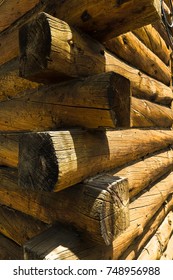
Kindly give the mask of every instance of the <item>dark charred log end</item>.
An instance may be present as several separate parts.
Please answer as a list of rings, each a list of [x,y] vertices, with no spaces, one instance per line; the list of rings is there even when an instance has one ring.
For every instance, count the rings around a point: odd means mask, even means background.
[[[28,78],[32,75],[36,74],[42,70],[46,69],[50,58],[51,48],[51,36],[49,24],[45,13],[40,13],[38,17],[33,21],[23,26],[19,31],[19,47],[20,51],[19,62],[20,60],[19,69],[19,73],[21,77]]]
[[[81,16],[81,20],[84,22],[86,22],[92,19],[92,17],[88,12],[86,9],[82,14]]]
[[[54,149],[52,144],[52,140],[47,133],[29,133],[24,135],[20,138],[19,145],[19,164],[18,168],[19,172],[18,182],[20,187],[26,189],[36,190],[43,191],[53,191],[56,183],[58,179],[58,163],[56,158]]]

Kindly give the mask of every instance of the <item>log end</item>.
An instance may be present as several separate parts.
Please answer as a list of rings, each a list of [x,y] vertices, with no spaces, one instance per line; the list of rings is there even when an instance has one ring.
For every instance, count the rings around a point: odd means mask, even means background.
[[[125,230],[126,230],[129,225],[129,190],[128,179],[117,176],[113,176],[104,174],[97,177],[93,179],[87,180],[87,184],[91,187],[98,188],[99,192],[97,199],[92,207],[92,213],[96,208],[95,212],[96,212],[95,216],[99,221],[100,225],[100,229],[98,235],[92,238],[99,243],[106,244],[107,246],[111,245],[115,238]],[[100,203],[97,202],[100,200]]]
[[[22,136],[19,141],[19,164],[18,168],[19,172],[19,186],[25,189],[47,191],[52,191],[54,188],[54,186],[58,179],[58,164],[53,147],[51,137],[46,133],[29,133]]]
[[[46,69],[49,60],[51,49],[51,38],[50,27],[45,13],[40,13],[36,19],[21,27],[19,31],[19,40],[20,56],[19,75],[25,78],[29,78],[30,80],[38,74],[38,81],[42,71]]]

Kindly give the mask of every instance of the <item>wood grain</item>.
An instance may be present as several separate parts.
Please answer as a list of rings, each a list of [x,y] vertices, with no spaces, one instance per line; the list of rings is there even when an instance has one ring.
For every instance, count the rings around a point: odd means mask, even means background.
[[[52,191],[58,191],[82,181],[88,177],[104,171],[118,167],[133,160],[136,160],[148,154],[166,147],[173,143],[173,132],[168,130],[158,131],[160,130],[133,130],[117,130],[97,131],[87,131],[77,130],[37,133],[26,133],[20,138],[19,163],[19,183],[22,188],[30,189]]]

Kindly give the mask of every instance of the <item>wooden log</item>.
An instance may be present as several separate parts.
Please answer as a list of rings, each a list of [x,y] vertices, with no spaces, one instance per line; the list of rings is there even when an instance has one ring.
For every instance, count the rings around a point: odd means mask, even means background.
[[[156,232],[159,227],[164,220],[165,218],[168,214],[173,208],[173,196],[171,195],[167,200],[160,208],[156,213],[151,219],[144,229],[143,233],[137,238],[136,238],[123,254],[121,255],[119,259],[126,260],[132,260],[137,259],[137,257],[140,253],[144,247],[147,243],[152,237]]]
[[[29,0],[31,1],[25,0],[21,2],[16,0],[14,2],[14,0],[12,1],[0,1],[3,3],[0,3],[0,11],[1,15],[0,22],[0,32],[7,28],[14,22],[21,17],[31,9],[38,3],[39,3],[39,0]]]
[[[122,4],[119,4],[115,6],[113,1],[105,4],[103,1],[99,2],[99,6],[97,1],[93,2],[74,1],[74,3],[66,3],[57,1],[52,1],[46,0],[44,1],[39,1],[38,5],[33,9],[19,19],[15,24],[15,25],[9,28],[0,34],[0,41],[1,49],[0,64],[6,63],[8,61],[18,56],[19,52],[18,39],[18,28],[36,16],[39,12],[44,11],[50,13],[50,14],[63,19],[68,14],[67,18],[72,24],[81,28],[81,24],[83,24],[91,29],[87,31],[92,33],[93,36],[100,34],[101,36],[100,29],[103,25],[103,21],[105,25],[103,29],[106,27],[106,33],[113,32],[114,37],[116,31],[125,33],[119,29],[126,26],[126,30],[125,32],[129,31],[129,28],[137,28],[150,23],[160,17],[160,9],[161,11],[159,0],[144,0],[140,3],[136,0],[135,1],[129,0]],[[98,26],[96,24],[93,30],[93,25],[89,26],[88,22],[89,21],[85,22],[85,18],[87,18],[88,9],[90,13],[92,9],[92,18],[90,21],[98,22]],[[106,22],[102,20],[105,16],[110,23],[114,21],[112,27],[108,29]],[[129,18],[129,13],[134,13],[135,20]],[[106,13],[102,14],[102,11],[106,9],[108,12],[108,17]],[[122,21],[128,21],[127,24],[122,25]],[[114,24],[119,22],[119,28]],[[99,9],[100,16],[98,16],[98,11],[100,5],[100,11]],[[22,10],[26,6],[22,4]],[[98,28],[98,32],[92,32],[97,29]],[[139,15],[138,22],[136,19]],[[111,13],[113,17],[110,17],[110,13]],[[70,18],[70,11],[72,12]],[[69,4],[71,6],[69,10],[69,8]],[[84,18],[84,22],[82,18],[80,17]],[[19,5],[21,5],[19,1]]]
[[[13,170],[0,169],[0,176],[1,180],[0,189],[0,202],[32,216],[49,224],[59,221],[63,223],[72,225],[88,238],[94,240],[98,243],[109,245],[115,238],[118,235],[129,226],[129,214],[128,210],[129,192],[127,179],[116,176],[106,175],[100,176],[89,181],[84,184],[80,184],[61,192],[54,194],[46,194],[41,192],[25,191],[20,189],[17,184],[17,173]]]
[[[59,259],[69,260],[78,259],[93,259],[97,260],[104,259],[118,259],[122,254],[142,232],[153,216],[165,202],[165,200],[171,195],[172,197],[173,187],[173,172],[166,177],[162,180],[150,188],[143,194],[131,203],[130,204],[130,225],[127,230],[115,239],[111,246],[97,246],[93,244],[89,244],[81,241],[80,238],[75,235],[75,233],[67,230],[65,231],[60,227],[52,232],[50,229],[50,236],[49,231],[40,235],[35,238],[31,239],[28,243],[24,245],[25,255],[25,259],[48,259],[52,260]]]
[[[154,236],[153,236],[144,248],[141,253],[138,257],[137,259],[140,260],[159,260],[161,257],[163,251],[166,247],[168,243],[170,237],[173,231],[173,212],[171,211],[164,220],[160,227],[158,229]]]
[[[19,134],[15,133],[14,134],[6,133],[0,133],[0,165],[2,166],[17,167],[18,163],[18,153],[19,145],[18,147]]]
[[[36,81],[44,81],[44,83],[49,80],[59,79],[71,77],[86,76],[112,71],[125,77],[131,81],[132,90],[133,94],[140,94],[152,97],[155,101],[161,95],[166,97],[168,92],[168,98],[172,100],[172,93],[171,89],[160,82],[149,77],[138,70],[126,64],[114,56],[105,49],[105,47],[87,36],[81,35],[67,24],[66,23],[44,13],[41,13],[36,20],[29,24],[24,26],[20,31],[20,47],[21,51],[20,64],[20,76]],[[47,46],[46,48],[40,49],[40,46]],[[44,33],[44,38],[40,35]],[[39,31],[44,29],[44,32]]]
[[[172,250],[173,246],[173,233],[171,237],[172,238],[170,238],[167,246],[164,252],[163,253],[163,254],[160,259],[161,260],[173,260],[173,254]]]
[[[171,52],[167,46],[164,40],[155,28],[151,25],[151,24],[135,30],[133,30],[133,32],[146,46],[148,48],[154,53],[167,65],[169,65],[170,56]]]
[[[23,93],[24,97],[12,99],[11,101],[1,102],[0,105],[0,130],[7,131],[41,131],[57,129],[59,127],[81,127],[90,128],[107,127],[114,128],[118,126],[121,127],[130,127],[130,97],[131,93],[129,81],[125,78],[112,72],[110,73],[101,74],[83,79],[74,80],[67,82],[40,88],[30,94]]]
[[[78,228],[87,230],[86,224],[91,225],[91,221],[87,222],[83,217],[82,221],[85,224],[81,225],[80,213],[89,209],[89,200],[86,196],[92,191],[88,191],[89,187],[92,182],[87,180],[85,183],[73,187],[61,192],[46,195],[46,199],[44,194],[29,190],[25,191],[19,188],[17,182],[18,175],[13,170],[5,169],[0,169],[0,203],[11,207],[17,210],[21,211],[47,223],[53,223],[57,220],[63,222],[70,222]],[[146,188],[149,184],[153,183],[166,173],[172,171],[173,157],[172,149],[166,149],[168,150],[156,153],[134,163],[131,163],[117,172],[117,170],[107,173],[112,176],[115,176],[115,181],[117,176],[122,176],[128,179],[130,195],[131,200],[136,195]],[[91,213],[86,215],[88,219],[92,219]],[[96,225],[92,226],[92,231],[94,232]],[[69,208],[74,210],[71,212],[68,211]],[[93,205],[99,205],[98,203],[93,203]],[[94,217],[99,216],[94,213]],[[99,211],[100,207],[97,208],[97,211]],[[122,205],[126,205],[125,201]],[[98,229],[97,236],[100,231]],[[93,206],[92,209],[96,209]]]
[[[155,104],[149,101],[136,98],[132,97],[131,114],[131,127],[163,127],[161,128],[168,127],[172,127],[173,121],[173,113],[172,109],[166,107],[161,105]]]
[[[39,2],[34,8],[29,11],[15,22],[14,24],[2,32],[0,34],[0,44],[1,48],[0,65],[6,63],[11,60],[19,56],[19,52],[18,33],[18,29],[24,24],[29,21],[36,16],[39,12],[43,11],[48,12],[52,14],[54,14],[55,10],[55,5],[54,1],[45,0],[43,1],[39,1]],[[25,8],[22,3],[19,2],[18,5],[21,5],[22,9],[26,9]],[[14,1],[11,5],[13,5]],[[30,5],[29,2],[28,5]],[[9,20],[11,19],[10,17]]]
[[[23,259],[23,255],[22,248],[17,244],[11,240],[7,238],[1,234],[0,235],[0,260],[21,260]]]
[[[26,133],[20,138],[19,165],[19,183],[22,188],[30,189],[52,191],[57,191],[73,185],[89,177],[106,170],[117,167],[129,162],[140,158],[150,153],[164,148],[173,143],[173,132],[168,130],[159,131],[155,130],[137,130],[133,130],[101,131],[86,131],[78,130],[51,132],[39,133]]]
[[[22,96],[25,94],[30,93],[35,89],[39,88],[39,84],[30,81],[25,79],[21,78],[18,73],[19,63],[18,59],[15,59],[5,64],[0,66],[0,102],[4,101],[9,100],[16,97]]]
[[[129,191],[130,199],[131,199],[151,184],[153,183],[166,173],[171,171],[172,170],[173,158],[173,154],[172,149],[168,149],[166,150],[160,151],[148,156],[141,159],[135,162],[131,163],[124,167],[124,165],[117,173],[117,170],[108,173],[114,176],[120,176],[125,177],[128,179],[129,187]]]
[[[116,55],[126,62],[147,74],[148,75],[162,82],[167,85],[170,85],[171,76],[171,72],[169,68],[165,64],[162,60],[143,44],[132,32],[128,32],[128,33],[121,35],[110,40],[105,43],[105,46]]]
[[[48,225],[44,224],[44,223],[33,218],[20,212],[14,210],[5,206],[0,205],[0,233],[1,233],[15,242],[20,245],[22,245],[28,240],[33,237],[42,232],[48,228]]]
[[[155,21],[160,18],[161,12],[161,7],[159,1],[148,1],[144,0],[140,2],[136,0],[134,1],[128,0],[121,2],[116,3],[112,0],[108,2],[102,1],[74,0],[70,2],[66,1],[56,4],[56,15],[57,17],[66,21],[71,24],[79,27],[86,32],[90,33],[93,36],[100,39],[100,40],[105,41],[119,35],[143,26]]]
[[[153,23],[152,24],[152,25],[157,31],[163,39],[168,47],[170,46],[170,40],[164,24],[162,20],[159,20]]]

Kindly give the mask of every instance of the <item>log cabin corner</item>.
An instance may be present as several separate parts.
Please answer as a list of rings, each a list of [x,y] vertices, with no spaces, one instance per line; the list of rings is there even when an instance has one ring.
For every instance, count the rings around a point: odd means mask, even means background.
[[[86,0],[57,1],[53,0],[34,0],[30,1],[2,0],[0,4],[0,227],[0,260],[7,260],[173,260],[173,100],[172,83],[173,63],[173,0],[124,0],[120,1]]]

